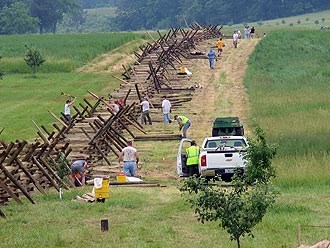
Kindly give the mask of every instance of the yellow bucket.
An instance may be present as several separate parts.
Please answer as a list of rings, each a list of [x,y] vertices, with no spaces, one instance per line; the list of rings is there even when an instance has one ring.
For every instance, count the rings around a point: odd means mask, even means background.
[[[125,176],[124,172],[121,172],[117,174],[117,182],[126,182],[127,181],[126,174]]]

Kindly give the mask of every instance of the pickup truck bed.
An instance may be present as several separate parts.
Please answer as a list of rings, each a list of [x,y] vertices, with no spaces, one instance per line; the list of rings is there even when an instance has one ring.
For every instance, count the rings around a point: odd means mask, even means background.
[[[243,136],[219,136],[217,137],[209,137],[204,140],[201,151],[199,165],[199,170],[200,174],[207,176],[223,175],[227,175],[227,177],[232,177],[235,168],[239,169],[243,171],[246,163],[244,156],[246,152],[247,144],[247,139]]]

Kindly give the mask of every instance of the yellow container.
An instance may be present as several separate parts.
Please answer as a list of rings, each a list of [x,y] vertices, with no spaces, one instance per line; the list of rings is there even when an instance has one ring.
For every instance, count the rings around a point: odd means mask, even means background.
[[[117,174],[117,182],[126,182],[127,181],[126,174],[125,176],[124,172],[121,172]]]
[[[108,199],[109,197],[110,186],[109,185],[109,178],[103,178],[102,183],[102,187],[100,188],[94,188],[95,198],[96,199]]]

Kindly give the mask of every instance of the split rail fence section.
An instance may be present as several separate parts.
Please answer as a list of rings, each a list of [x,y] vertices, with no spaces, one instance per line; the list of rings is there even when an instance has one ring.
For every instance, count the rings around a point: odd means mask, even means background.
[[[139,121],[140,109],[139,103],[143,97],[147,97],[155,109],[161,108],[161,96],[166,95],[170,100],[174,109],[186,102],[190,101],[195,90],[195,86],[190,84],[186,76],[177,75],[178,69],[184,60],[205,57],[205,55],[195,55],[199,42],[221,36],[221,27],[211,25],[203,27],[195,22],[189,30],[179,29],[170,29],[165,35],[158,32],[159,38],[155,39],[150,35],[153,41],[140,47],[140,51],[135,53],[135,63],[131,66],[123,66],[122,78],[115,77],[122,82],[120,88],[106,97],[96,95],[92,92],[88,92],[94,100],[83,99],[83,103],[73,107],[75,112],[71,122],[67,122],[64,115],[58,116],[49,110],[49,114],[53,116],[56,122],[52,125],[54,129],[49,131],[45,126],[33,122],[37,130],[38,136],[33,144],[23,140],[17,140],[8,144],[0,142],[0,206],[13,200],[22,205],[21,196],[26,197],[32,204],[36,203],[31,196],[37,190],[46,195],[46,189],[54,188],[60,192],[60,188],[68,189],[73,186],[70,181],[61,179],[59,171],[64,170],[69,170],[69,166],[63,162],[65,159],[72,160],[84,158],[92,165],[88,171],[90,177],[96,176],[104,165],[110,170],[116,166],[112,161],[117,158],[122,148],[126,146],[128,139],[142,140],[148,136]],[[127,103],[118,113],[114,113],[109,102],[121,98]],[[166,135],[155,139],[181,139],[179,135]],[[0,216],[5,216],[0,208]],[[160,117],[154,121],[162,121]]]

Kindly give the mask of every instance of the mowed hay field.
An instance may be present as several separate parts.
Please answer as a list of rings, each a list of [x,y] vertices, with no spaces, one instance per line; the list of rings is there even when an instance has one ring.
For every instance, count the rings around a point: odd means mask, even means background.
[[[100,95],[107,95],[119,87],[120,82],[110,75],[120,76],[121,71],[108,71],[109,67],[127,56],[124,52],[131,52],[137,50],[138,46],[145,43],[144,35],[133,33],[100,33],[96,34],[63,34],[25,35],[0,36],[0,67],[6,74],[0,82],[0,129],[5,128],[1,135],[0,140],[12,141],[18,138],[29,140],[36,138],[36,129],[31,120],[35,120],[38,125],[43,125],[51,129],[51,125],[56,120],[48,113],[48,109],[58,116],[64,111],[63,106],[68,96],[60,95],[63,92],[77,97],[76,103],[82,103],[84,97],[89,97],[88,90]],[[25,45],[30,45],[39,49],[46,62],[38,68],[36,78],[31,77],[31,68],[27,66],[24,60],[25,50]],[[98,68],[98,73],[80,72],[78,69],[105,53],[112,58],[102,68]],[[89,101],[93,103],[92,97]]]
[[[248,237],[242,238],[242,247],[254,248],[296,247],[297,228],[298,224],[302,225],[301,239],[303,243],[315,243],[320,240],[330,238],[329,229],[314,226],[330,226],[329,163],[329,144],[326,140],[330,133],[326,123],[329,118],[329,97],[325,97],[329,91],[330,72],[329,33],[325,31],[295,31],[270,32],[267,37],[260,41],[250,58],[244,81],[249,97],[251,112],[248,125],[252,127],[257,123],[265,130],[270,141],[278,145],[278,153],[274,163],[278,175],[274,183],[280,194],[275,205],[266,215],[262,223],[258,224],[254,230],[255,239]],[[0,235],[2,247],[180,247],[235,247],[235,242],[231,242],[227,233],[218,227],[217,223],[199,224],[190,206],[181,197],[177,187],[179,179],[169,178],[161,182],[168,187],[158,188],[111,188],[111,198],[103,204],[85,204],[71,201],[75,196],[87,192],[86,188],[73,190],[64,193],[64,199],[60,201],[57,192],[51,192],[46,196],[35,195],[37,205],[33,205],[27,202],[21,207],[14,203],[2,208],[9,218],[0,220]],[[172,157],[173,164],[176,156],[168,146],[160,147],[159,152],[165,157]],[[100,232],[100,219],[108,219],[110,230],[104,233]],[[157,163],[150,157],[150,164]],[[221,76],[222,84],[227,80]],[[243,44],[237,49],[245,49]]]

